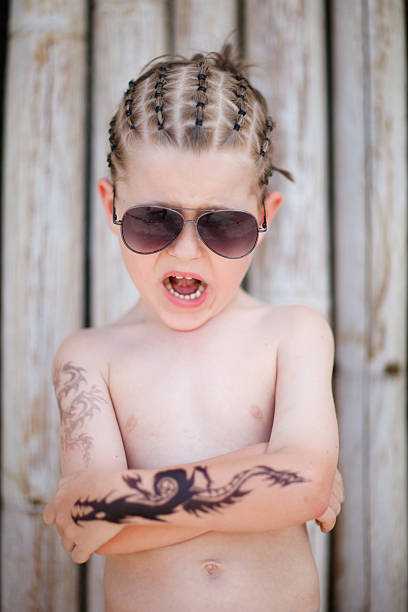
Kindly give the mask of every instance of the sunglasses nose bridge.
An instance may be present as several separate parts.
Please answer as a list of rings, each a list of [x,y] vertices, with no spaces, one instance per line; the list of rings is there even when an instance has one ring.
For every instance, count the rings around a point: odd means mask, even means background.
[[[197,219],[184,219],[184,224],[183,228],[188,223],[192,223],[195,227],[195,233],[198,240],[207,246],[207,245],[200,232],[198,223],[200,219],[199,218]]]
[[[197,230],[197,221],[194,219],[187,219],[183,218],[184,222],[180,230],[170,246],[171,251],[181,256],[186,257],[194,257],[198,256],[199,248],[199,243],[201,242],[201,238]],[[187,230],[186,226],[187,223],[192,223],[196,228],[192,228],[192,234]]]

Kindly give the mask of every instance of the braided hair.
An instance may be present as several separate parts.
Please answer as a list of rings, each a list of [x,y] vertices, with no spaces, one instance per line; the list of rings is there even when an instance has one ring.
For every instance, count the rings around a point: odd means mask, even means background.
[[[294,182],[292,173],[275,166],[272,162],[273,149],[271,135],[276,125],[268,113],[266,101],[262,94],[251,85],[246,75],[247,68],[240,59],[234,57],[231,44],[225,44],[219,53],[196,54],[190,59],[177,55],[166,55],[153,59],[142,70],[137,80],[131,80],[120,104],[109,125],[110,152],[107,157],[113,180],[125,175],[129,146],[140,142],[166,145],[193,151],[213,151],[238,148],[246,150],[255,162],[259,189],[264,193],[270,177],[275,170]]]

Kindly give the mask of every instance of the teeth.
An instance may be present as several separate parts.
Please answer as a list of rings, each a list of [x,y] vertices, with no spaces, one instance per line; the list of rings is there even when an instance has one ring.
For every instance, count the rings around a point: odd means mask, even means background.
[[[169,292],[176,297],[183,300],[192,300],[196,299],[200,297],[204,291],[206,286],[202,283],[200,283],[200,285],[194,294],[181,294],[174,290],[168,278],[164,281],[164,283]]]

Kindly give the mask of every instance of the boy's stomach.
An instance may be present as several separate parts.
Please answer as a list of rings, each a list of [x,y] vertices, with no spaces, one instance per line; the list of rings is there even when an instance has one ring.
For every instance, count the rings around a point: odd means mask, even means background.
[[[187,541],[170,546],[129,554],[110,555],[106,558],[104,584],[106,607],[104,612],[264,612],[316,612],[319,608],[319,594],[318,575],[305,524],[277,531],[243,533],[219,532],[209,532]]]

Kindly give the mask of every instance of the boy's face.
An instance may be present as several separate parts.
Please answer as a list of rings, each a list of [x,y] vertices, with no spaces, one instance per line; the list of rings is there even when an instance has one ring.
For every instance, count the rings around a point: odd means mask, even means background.
[[[197,329],[231,304],[253,257],[254,252],[240,259],[227,259],[212,252],[199,238],[194,223],[186,223],[176,241],[162,251],[150,255],[137,254],[126,247],[120,236],[120,227],[112,224],[112,191],[106,178],[97,183],[112,230],[119,237],[122,256],[127,269],[151,314],[171,329],[185,331]],[[115,210],[119,221],[130,206],[152,203],[195,210],[181,211],[185,219],[195,219],[200,210],[216,208],[244,210],[253,214],[262,225],[263,207],[259,208],[256,190],[256,180],[254,164],[243,151],[198,153],[141,145],[131,157],[127,167],[127,180],[116,182]],[[267,211],[268,224],[280,203],[282,194],[275,192],[265,199]],[[196,297],[191,299],[182,299],[177,296],[193,289]],[[258,241],[259,246],[264,234],[260,233]],[[186,281],[178,277],[199,279]]]

